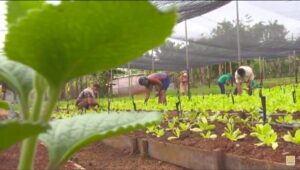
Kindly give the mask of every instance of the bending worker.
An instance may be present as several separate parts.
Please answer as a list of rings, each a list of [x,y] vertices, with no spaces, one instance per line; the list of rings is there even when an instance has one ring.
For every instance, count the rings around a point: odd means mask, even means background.
[[[221,75],[217,81],[218,84],[220,88],[221,94],[225,94],[225,84],[228,85],[229,85],[229,81],[233,80],[232,79],[232,75],[229,73],[225,74],[222,75],[222,77]]]
[[[96,95],[97,95],[100,88],[101,87],[97,84],[95,84],[91,87],[89,87],[80,92],[80,93],[76,101],[76,106],[80,109],[87,109],[92,108],[99,105],[96,100]]]
[[[249,95],[252,95],[252,90],[251,83],[254,79],[254,74],[251,67],[247,66],[241,66],[236,70],[235,75],[236,86],[237,94],[239,94],[239,96],[242,92],[242,83],[246,83],[247,84],[248,92]]]
[[[146,91],[145,102],[146,104],[148,100],[149,99],[151,90],[155,87],[155,89],[157,92],[156,96],[158,96],[158,103],[166,103],[166,90],[168,89],[170,82],[170,80],[169,75],[168,75],[164,73],[153,73],[146,77],[140,77],[138,81],[139,81],[139,84],[146,87]]]

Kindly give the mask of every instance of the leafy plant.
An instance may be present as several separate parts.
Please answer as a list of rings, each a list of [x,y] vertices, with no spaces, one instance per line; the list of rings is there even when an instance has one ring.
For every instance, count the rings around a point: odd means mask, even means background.
[[[146,132],[147,133],[151,133],[155,135],[157,137],[159,137],[164,136],[165,132],[165,130],[158,125],[159,126],[155,125],[150,125],[152,126],[148,126]]]
[[[49,119],[57,101],[61,90],[64,84],[71,79],[87,74],[121,65],[141,55],[146,51],[161,44],[171,32],[177,16],[171,11],[159,11],[147,1],[138,2],[130,1],[123,2],[115,1],[63,1],[58,5],[52,5],[45,2],[8,1],[8,14],[7,20],[9,27],[6,37],[4,50],[6,56],[0,56],[0,78],[16,91],[20,100],[21,118],[20,122],[1,122],[0,126],[5,127],[0,133],[3,137],[8,132],[25,127],[24,132],[13,139],[9,138],[4,138],[0,148],[6,148],[14,143],[26,138],[22,144],[20,160],[18,169],[33,169],[32,164],[35,152],[38,135],[46,130]],[[160,119],[161,114],[155,113],[109,113],[103,113],[99,114],[90,114],[52,121],[50,124],[51,128],[39,137],[47,145],[50,157],[48,169],[57,169],[74,153],[82,147],[91,142],[108,137],[112,135],[127,132],[141,127],[146,124]],[[29,109],[29,103],[33,103],[32,109]],[[44,100],[46,93],[49,100]],[[30,93],[35,95],[29,98]]]
[[[179,125],[180,130],[183,131],[187,131],[190,127],[191,126],[190,123],[186,123],[180,122]]]
[[[178,117],[176,116],[177,117],[173,117],[171,121],[168,121],[168,128],[166,129],[167,131],[172,130],[174,130],[175,127],[178,122]]]
[[[212,133],[212,131],[208,131],[205,133],[206,132],[201,132],[200,134],[203,138],[208,139],[213,139],[217,138],[217,135]]]
[[[175,128],[172,132],[174,136],[168,137],[167,140],[172,140],[180,138],[181,132],[179,128]]]
[[[201,132],[214,129],[215,127],[215,125],[211,124],[209,124],[205,116],[201,116],[197,122],[197,126],[199,127],[193,128],[192,127],[191,131],[196,132]]]
[[[219,122],[223,123],[227,123],[229,121],[229,117],[228,114],[223,114],[225,115],[221,115],[217,116],[216,120]]]
[[[288,133],[283,136],[284,141],[289,142],[290,142],[300,145],[300,131],[298,128],[298,131],[297,129],[294,135],[294,136],[289,132],[291,131],[286,132]]]
[[[228,139],[232,141],[237,141],[237,140],[245,138],[248,135],[244,133],[243,135],[242,133],[239,129],[238,127],[235,131],[234,128],[234,123],[232,122],[228,122],[230,123],[227,123],[223,134],[221,135],[224,136]]]
[[[258,138],[261,142],[254,145],[260,146],[264,145],[271,146],[273,149],[274,150],[278,147],[278,143],[276,142],[277,138],[277,134],[272,128],[270,124],[264,124],[266,125],[260,124],[256,124],[256,126],[251,129],[254,131],[250,135]]]
[[[281,123],[288,123],[286,124],[291,123],[292,123],[293,119],[293,116],[289,114],[288,114],[284,116],[279,116],[276,120],[276,122]]]

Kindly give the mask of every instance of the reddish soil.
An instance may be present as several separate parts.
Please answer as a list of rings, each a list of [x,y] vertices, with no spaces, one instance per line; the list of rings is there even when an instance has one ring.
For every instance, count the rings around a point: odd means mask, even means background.
[[[92,144],[84,148],[79,152],[73,156],[71,160],[75,162],[84,168],[88,170],[95,170],[106,169],[104,170],[114,169],[118,170],[122,169],[138,169],[173,170],[183,170],[185,169],[171,164],[156,160],[148,158],[143,158],[138,155],[130,155],[129,151],[116,149],[106,145],[100,142]],[[4,151],[0,152],[0,170],[10,170],[17,169],[18,161],[19,160],[20,144],[17,144],[8,149]],[[37,156],[34,164],[35,170],[42,170],[46,169],[48,158],[47,150],[44,145],[38,144]],[[79,169],[71,162],[67,162],[62,169],[65,170],[74,170]]]
[[[120,170],[133,170],[137,169],[142,170],[183,170],[185,169],[168,163],[167,163],[149,158],[143,158],[136,154],[130,154],[130,151],[126,150],[115,149],[100,142],[93,144],[88,146],[82,149],[80,152],[73,156],[72,161],[76,162],[87,169],[93,170],[95,169],[99,170],[100,169],[107,170],[111,169]]]
[[[10,170],[17,169],[18,163],[19,162],[20,144],[15,144],[17,145],[14,145],[8,149],[0,152],[0,169],[3,170]],[[39,144],[38,146],[36,158],[34,162],[34,169],[37,170],[42,170],[46,169],[47,164],[49,159],[48,160],[48,155],[46,147],[43,145]],[[73,170],[77,168],[70,162],[67,162],[63,167],[62,169],[65,170]]]
[[[245,139],[239,140],[235,142],[230,141],[226,138],[221,136],[224,131],[224,124],[220,123],[215,123],[216,128],[213,132],[219,136],[215,139],[203,139],[199,133],[188,131],[182,133],[179,139],[168,141],[167,139],[169,136],[173,136],[171,132],[166,132],[164,136],[160,138],[157,138],[151,134],[147,134],[143,131],[139,131],[128,135],[141,138],[148,138],[156,140],[163,142],[195,147],[204,150],[210,151],[217,150],[221,150],[225,153],[229,153],[247,157],[252,158],[277,162],[281,163],[285,163],[286,155],[292,155],[296,156],[296,164],[300,165],[300,145],[284,142],[282,136],[286,133],[287,129],[282,127],[272,127],[277,132],[278,136],[277,142],[279,146],[275,151],[271,147],[263,146],[257,147],[254,145],[260,141],[255,138],[250,136],[250,130],[242,125],[236,125],[235,128],[239,127],[242,132],[248,135]]]

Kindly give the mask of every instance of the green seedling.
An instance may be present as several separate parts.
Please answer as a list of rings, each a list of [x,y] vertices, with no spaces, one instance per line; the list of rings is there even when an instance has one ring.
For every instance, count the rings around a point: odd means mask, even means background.
[[[271,146],[273,150],[276,150],[277,146],[278,148],[277,138],[277,134],[272,128],[270,124],[264,124],[266,125],[260,124],[256,124],[256,126],[251,129],[254,131],[250,135],[259,139],[261,142],[254,145],[261,146],[265,145],[267,146]]]
[[[246,134],[242,134],[242,133],[239,129],[238,127],[235,131],[234,128],[234,123],[227,123],[225,129],[224,133],[221,135],[224,136],[231,141],[236,141],[244,138],[248,135]]]
[[[180,122],[179,125],[179,127],[181,131],[185,131],[189,130],[191,125],[189,124],[191,123],[186,123]]]
[[[196,132],[205,132],[203,131],[211,130],[215,129],[215,125],[211,124],[209,124],[205,116],[201,116],[197,122],[197,127],[195,128],[190,129],[191,131]]]
[[[181,132],[179,128],[177,128],[173,130],[173,135],[175,136],[168,137],[167,140],[171,140],[178,139],[180,138]]]
[[[279,116],[275,121],[278,123],[286,123],[287,124],[292,123],[293,119],[293,116],[289,114],[284,116]]]
[[[294,135],[294,136],[289,132],[291,131],[286,132],[288,133],[283,136],[284,141],[289,142],[296,143],[294,144],[300,145],[300,131],[298,128],[298,131],[297,129]]]
[[[166,131],[162,128],[157,128],[154,132],[155,136],[159,138],[160,137],[164,136],[165,132]]]
[[[208,139],[213,139],[217,138],[217,135],[212,133],[211,131],[207,131],[206,133],[202,132],[204,133],[201,132],[200,134],[203,138]]]
[[[173,117],[171,121],[168,121],[168,128],[166,129],[167,131],[174,130],[174,128],[175,128],[177,123],[178,123],[179,118],[176,116],[177,117]]]

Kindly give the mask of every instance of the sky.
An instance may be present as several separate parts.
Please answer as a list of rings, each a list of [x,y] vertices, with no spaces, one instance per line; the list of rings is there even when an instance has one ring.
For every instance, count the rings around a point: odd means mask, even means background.
[[[244,20],[246,18],[244,16],[247,14],[251,16],[253,20],[251,24],[254,24],[260,21],[271,21],[278,20],[278,24],[284,24],[290,32],[289,37],[293,32],[294,36],[300,35],[300,2],[296,1],[238,1],[239,9],[239,16],[240,20]],[[216,27],[218,22],[225,20],[230,21],[236,20],[236,3],[237,2],[233,1],[228,4],[213,11],[198,17],[192,18],[194,19],[187,20],[187,27],[188,37],[193,39],[200,38],[201,34],[208,35],[212,29]],[[172,36],[177,37],[185,37],[185,29],[184,22],[183,22],[176,25]],[[298,20],[293,19],[290,17],[298,18]]]
[[[240,20],[243,20],[246,14],[251,16],[253,20],[252,24],[256,23],[260,21],[271,21],[278,20],[278,24],[284,24],[290,32],[289,37],[291,37],[293,32],[294,37],[300,36],[300,1],[238,1],[239,6],[239,10]],[[218,9],[198,17],[188,20],[187,21],[188,38],[192,39],[196,39],[202,36],[208,36],[210,32],[213,28],[217,26],[217,23],[222,21],[225,19],[231,21],[236,19],[236,3],[237,2],[233,1],[228,4]],[[6,8],[5,1],[0,1],[0,52],[2,51],[6,30],[6,23],[5,18]],[[174,28],[173,33],[170,37],[177,37],[184,38],[185,36],[184,22],[177,24]]]

